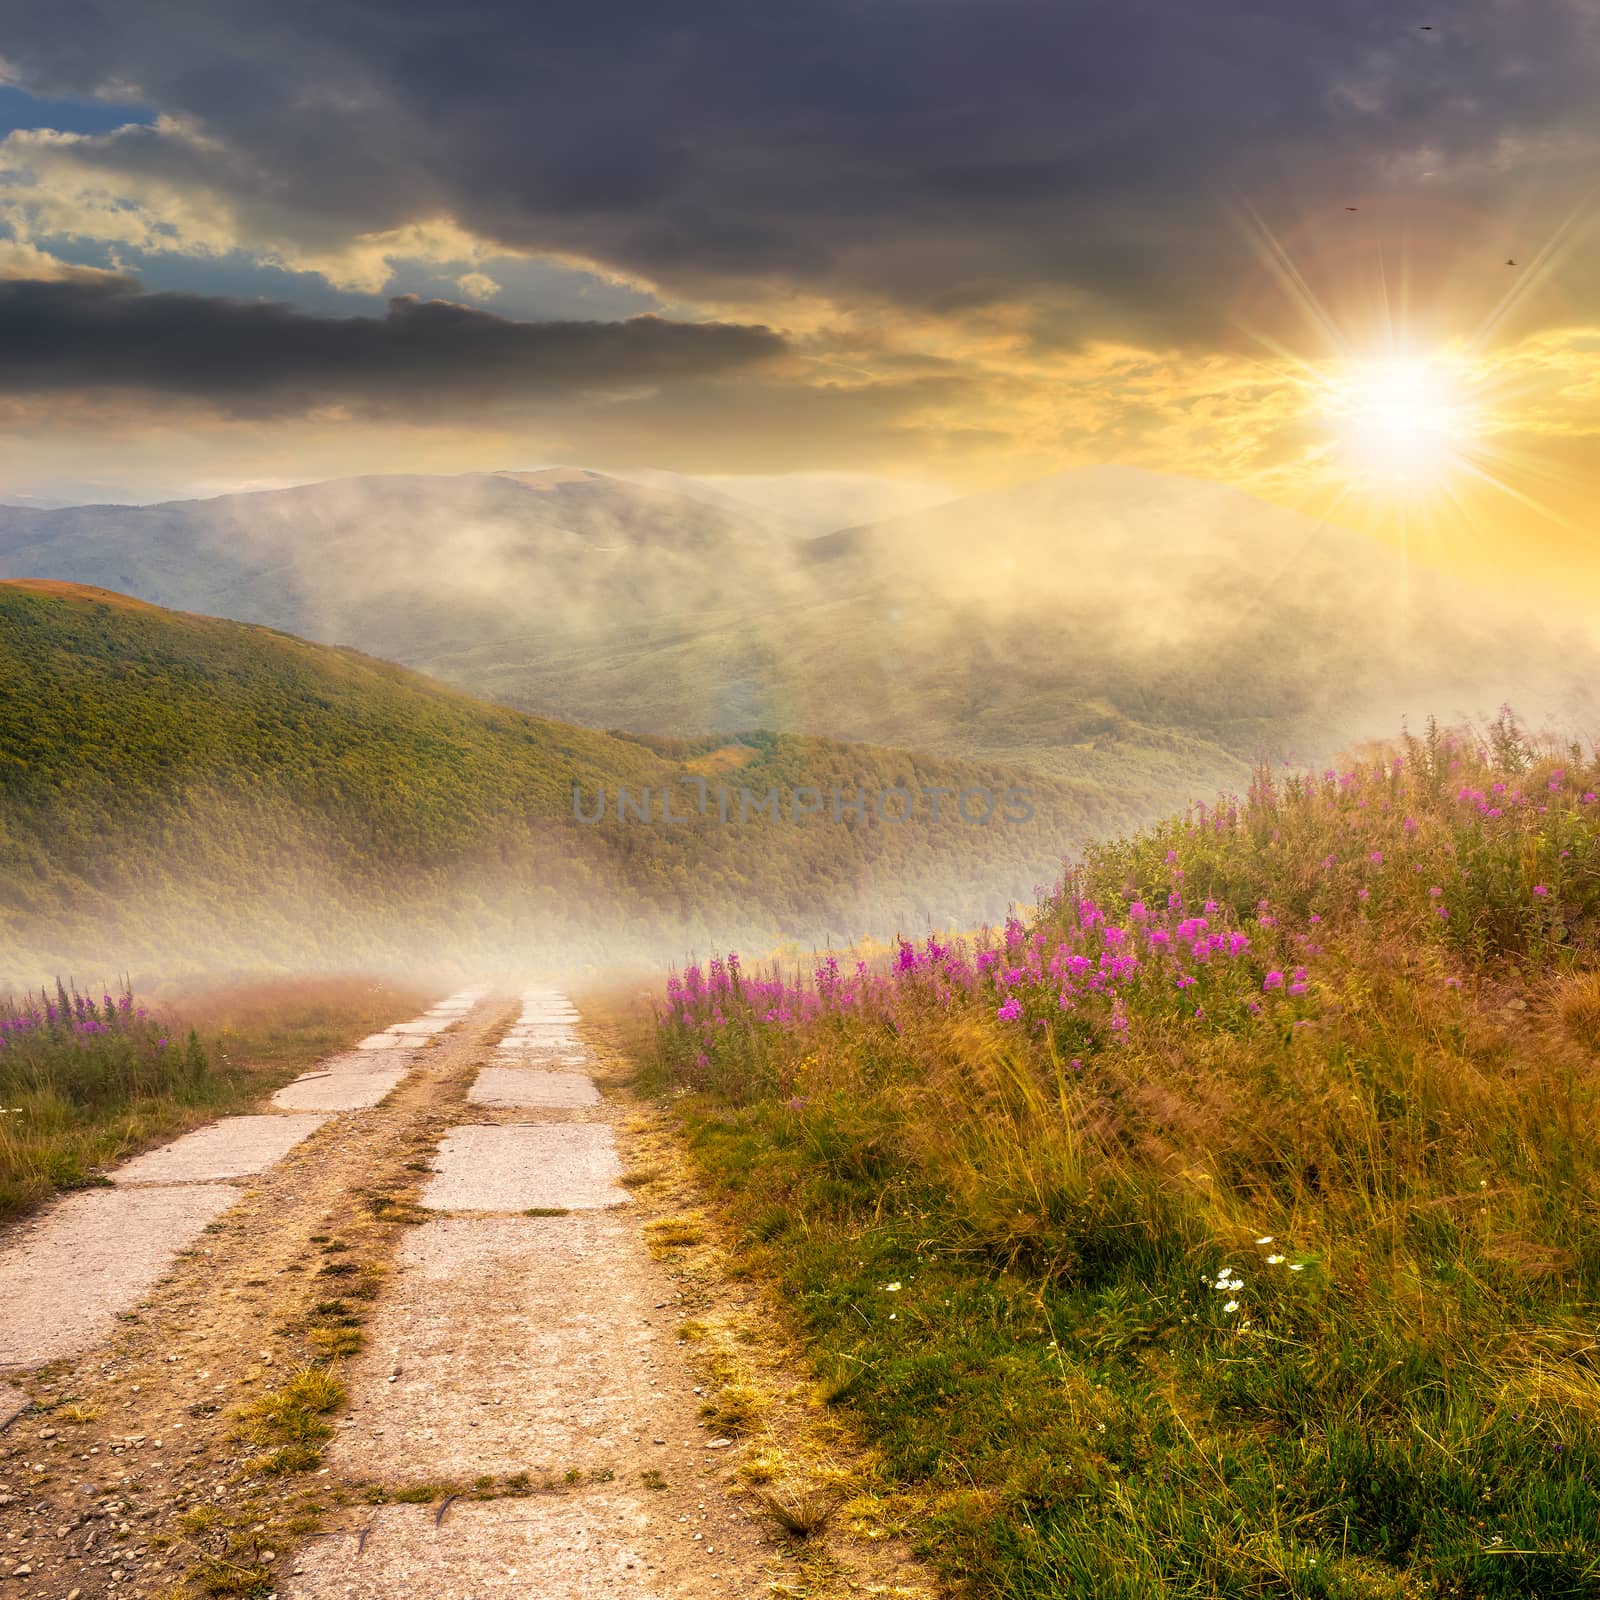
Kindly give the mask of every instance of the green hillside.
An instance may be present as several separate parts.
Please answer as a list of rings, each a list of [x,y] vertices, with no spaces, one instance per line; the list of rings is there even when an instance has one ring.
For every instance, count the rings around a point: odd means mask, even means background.
[[[1030,779],[997,764],[965,763],[807,738],[756,734],[677,745],[571,727],[487,704],[395,666],[258,627],[178,613],[73,584],[0,582],[0,982],[31,981],[55,971],[266,963],[588,960],[681,955],[729,929],[753,948],[992,917],[1054,876],[1061,855],[1125,803],[1115,792]],[[832,810],[830,792],[878,794],[894,784],[945,789],[1030,787],[1034,820],[981,826],[921,814],[899,824]],[[739,790],[757,802],[775,787],[791,813],[793,791],[809,785],[827,797],[820,815],[739,818]],[[616,820],[617,788],[652,794],[650,821]],[[608,820],[591,826],[574,818],[574,784],[589,812],[605,788]],[[665,790],[681,823],[659,820]],[[707,814],[696,811],[697,777],[706,781]],[[718,818],[718,786],[727,788],[729,821]]]

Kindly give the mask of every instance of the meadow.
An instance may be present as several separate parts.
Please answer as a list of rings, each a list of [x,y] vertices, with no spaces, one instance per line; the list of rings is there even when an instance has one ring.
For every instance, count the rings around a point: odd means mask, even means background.
[[[749,1273],[768,1281],[793,1314],[816,1369],[818,1403],[842,1409],[872,1443],[874,1466],[839,1513],[898,1518],[945,1577],[968,1593],[1019,1600],[1069,1596],[1568,1597],[1600,1595],[1600,1157],[1600,767],[1593,753],[1531,742],[1507,712],[1480,734],[1430,730],[1321,774],[1259,772],[1249,791],[1091,850],[1029,918],[974,937],[905,940],[884,960],[821,957],[809,972],[748,971],[734,954],[672,977],[644,1050],[643,1085],[670,1098]]]
[[[126,985],[97,996],[60,981],[31,994],[0,999],[0,1222],[22,1215],[57,1192],[106,1183],[103,1168],[220,1115],[252,1110],[256,1101],[326,1054],[425,1005],[424,990],[365,978],[318,977],[306,979],[218,979],[144,1000]]]

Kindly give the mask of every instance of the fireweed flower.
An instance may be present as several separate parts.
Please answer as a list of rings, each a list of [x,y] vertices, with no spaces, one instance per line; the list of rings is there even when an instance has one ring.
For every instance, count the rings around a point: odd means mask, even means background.
[[[1105,1024],[1110,1043],[1129,1037],[1134,1011],[1146,1008],[1155,994],[1184,993],[1222,978],[1219,966],[1248,960],[1253,938],[1227,922],[1228,913],[1217,899],[1204,901],[1204,915],[1184,916],[1178,894],[1164,913],[1133,897],[1130,883],[1122,924],[1111,922],[1092,897],[1056,898],[1054,918],[1046,914],[1031,928],[1011,917],[1004,928],[966,939],[899,941],[881,965],[858,960],[848,975],[834,956],[820,958],[803,980],[741,974],[732,959],[709,962],[667,982],[669,1025],[704,1034],[704,1054],[712,1058],[754,1029],[794,1030],[831,1015],[872,1014],[899,1035],[914,1025],[912,1008],[931,1005],[948,1012],[969,1003],[986,1006],[997,1022],[1028,1022],[1047,1031],[1047,1009]],[[1273,968],[1265,980],[1247,967],[1220,992],[1233,994],[1230,1003],[1258,1017],[1286,987],[1299,996],[1306,970]],[[1213,1006],[1195,1004],[1193,995],[1180,1014],[1204,1027]],[[1212,817],[1213,826],[1238,826],[1239,812],[1219,809]],[[1263,931],[1277,927],[1264,897],[1257,906]],[[1319,947],[1297,934],[1298,949],[1309,958]],[[1250,998],[1258,982],[1266,1000]]]

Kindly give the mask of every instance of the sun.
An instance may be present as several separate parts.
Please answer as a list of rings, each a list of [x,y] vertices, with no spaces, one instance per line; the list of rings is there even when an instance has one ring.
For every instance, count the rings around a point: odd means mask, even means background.
[[[1348,361],[1324,376],[1321,415],[1340,474],[1353,492],[1391,501],[1420,501],[1448,494],[1454,480],[1471,470],[1481,421],[1473,379],[1465,364],[1442,352],[1425,355],[1392,354]]]
[[[1542,241],[1511,260],[1483,247],[1496,219],[1458,239],[1459,216],[1418,207],[1386,216],[1360,239],[1309,221],[1283,239],[1246,203],[1238,219],[1259,267],[1241,286],[1234,316],[1239,331],[1262,351],[1248,384],[1275,426],[1249,477],[1256,491],[1328,525],[1364,534],[1395,549],[1404,564],[1499,574],[1541,568],[1566,572],[1590,550],[1593,520],[1585,507],[1593,469],[1580,459],[1576,430],[1564,414],[1575,370],[1520,334],[1538,297],[1550,295],[1557,270],[1575,260],[1593,216],[1587,197]]]

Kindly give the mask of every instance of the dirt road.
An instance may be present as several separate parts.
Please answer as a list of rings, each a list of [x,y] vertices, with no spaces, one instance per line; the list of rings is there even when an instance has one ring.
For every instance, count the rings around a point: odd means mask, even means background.
[[[514,1002],[464,993],[305,1075],[258,1117],[231,1118],[128,1164],[112,1188],[70,1197],[0,1249],[0,1360],[20,1411],[0,1439],[0,1597],[243,1593],[297,1600],[680,1597],[861,1592],[926,1594],[882,1528],[867,1531],[885,1558],[856,1571],[815,1541],[786,1536],[755,1488],[778,1472],[770,1442],[715,1399],[688,1309],[705,1309],[669,1250],[653,1249],[632,1163],[640,1122],[598,1075],[574,1010],[559,993],[534,990]]]

